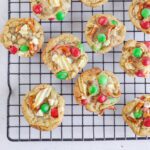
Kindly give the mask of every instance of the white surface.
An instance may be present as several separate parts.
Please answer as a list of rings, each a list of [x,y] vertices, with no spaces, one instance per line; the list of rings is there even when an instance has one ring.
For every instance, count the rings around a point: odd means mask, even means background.
[[[49,150],[47,149],[55,150],[60,149],[62,150],[71,149],[73,150],[79,148],[85,150],[97,149],[108,150],[108,149],[115,150],[129,150],[134,149],[138,150],[143,149],[149,149],[150,145],[150,141],[111,141],[103,142],[105,141],[93,142],[33,142],[35,143],[29,142],[9,142],[6,136],[6,126],[7,120],[6,122],[7,116],[6,118],[7,112],[6,113],[7,109],[6,110],[7,104],[8,89],[7,84],[7,51],[0,46],[0,83],[1,81],[0,88],[0,98],[1,96],[0,105],[0,149],[10,150],[29,150],[33,149],[40,150]],[[7,0],[0,0],[0,23],[1,21],[0,28],[2,24],[3,26],[4,21],[7,17]]]

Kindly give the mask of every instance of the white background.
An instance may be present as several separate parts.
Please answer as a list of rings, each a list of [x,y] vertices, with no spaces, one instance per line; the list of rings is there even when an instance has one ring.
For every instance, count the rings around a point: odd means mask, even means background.
[[[98,149],[105,150],[110,150],[108,149],[115,150],[129,150],[134,149],[138,150],[145,149],[143,150],[149,149],[150,145],[150,141],[123,141],[111,141],[103,142],[105,141],[93,142],[33,142],[9,142],[6,135],[7,135],[6,131],[7,121],[6,122],[7,116],[7,108],[6,110],[7,104],[8,89],[7,84],[7,52],[1,45],[0,47],[0,150],[4,149],[5,150],[34,150],[32,149],[41,150],[50,150],[48,149],[55,150],[59,149],[64,150],[71,149],[73,150],[79,148],[79,149],[88,150]],[[7,0],[0,0],[0,32],[2,28],[2,27],[7,19]]]

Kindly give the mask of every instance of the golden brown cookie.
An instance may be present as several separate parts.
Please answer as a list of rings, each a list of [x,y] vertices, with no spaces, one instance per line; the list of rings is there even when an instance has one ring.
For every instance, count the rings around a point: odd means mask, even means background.
[[[102,5],[106,3],[107,2],[109,1],[107,0],[81,0],[86,6],[93,7],[94,8]]]
[[[112,73],[108,71],[104,71],[98,68],[92,68],[82,73],[78,79],[77,80],[74,87],[74,95],[78,104],[81,105],[83,105],[87,110],[91,112],[95,112],[101,115],[102,115],[105,109],[115,109],[114,105],[118,102],[121,95],[120,86],[119,82],[115,75]]]
[[[31,2],[31,6],[34,13],[37,17],[43,20],[51,20],[58,19],[56,20],[61,21],[65,19],[65,17],[71,6],[71,0],[30,0]]]
[[[145,33],[150,34],[150,1],[148,0],[133,0],[130,6],[129,11],[129,15],[132,22],[136,28],[144,32]]]
[[[150,136],[150,95],[143,95],[143,96],[136,98],[132,101],[128,102],[124,107],[122,113],[123,118],[128,125],[136,135],[141,136]]]
[[[94,52],[101,53],[105,53],[109,51],[114,47],[117,46],[123,42],[125,38],[126,30],[125,26],[117,19],[114,16],[106,14],[99,14],[92,16],[92,17],[88,22],[86,26],[85,34],[87,42]]]
[[[130,40],[125,43],[125,44],[122,51],[122,56],[120,60],[120,64],[123,70],[129,75],[135,77],[135,76],[142,77],[144,78],[149,77],[150,71],[150,42],[138,42],[134,40]]]
[[[35,55],[41,48],[43,44],[44,40],[44,36],[43,29],[39,23],[34,19],[30,18],[21,18],[17,19],[10,19],[6,24],[1,34],[0,41],[4,46],[4,47],[8,49],[10,53],[20,55],[18,56],[27,57],[31,57]]]
[[[48,67],[54,73],[58,79],[63,80],[69,80],[73,78],[77,75],[79,71],[84,68],[88,61],[88,57],[86,53],[84,52],[84,48],[80,40],[76,37],[70,34],[63,34],[55,38],[50,39],[44,51],[43,52],[42,57],[44,62]]]
[[[44,84],[40,84],[42,85],[39,85],[34,88],[28,93],[26,95],[24,98],[22,106],[22,111],[25,118],[31,127],[41,130],[46,131],[50,131],[52,130],[61,124],[64,114],[64,108],[65,102],[62,96],[60,96],[52,86]]]

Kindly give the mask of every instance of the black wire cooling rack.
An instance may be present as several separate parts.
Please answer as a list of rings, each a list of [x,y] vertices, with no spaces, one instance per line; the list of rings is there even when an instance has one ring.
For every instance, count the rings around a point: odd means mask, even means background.
[[[64,22],[59,22],[55,21],[51,22],[41,21],[40,22],[44,28],[45,34],[45,44],[50,37],[54,37],[62,33],[71,33],[80,38],[85,45],[85,48],[89,56],[89,63],[83,70],[97,66],[114,72],[120,80],[122,91],[122,96],[120,102],[116,105],[117,109],[115,112],[107,111],[104,116],[100,117],[95,114],[88,112],[83,108],[75,103],[73,95],[73,87],[75,79],[70,81],[60,81],[56,79],[43,63],[40,56],[41,52],[38,53],[35,57],[30,59],[26,58],[22,58],[8,54],[8,85],[10,89],[10,92],[8,100],[7,119],[7,135],[9,140],[14,141],[86,141],[109,140],[119,140],[150,139],[147,137],[136,137],[130,129],[125,124],[122,118],[121,113],[122,108],[128,100],[130,100],[139,95],[150,93],[150,79],[130,78],[120,69],[119,62],[122,45],[103,55],[94,54],[87,45],[84,36],[84,30],[86,22],[93,14],[100,13],[113,14],[125,24],[127,28],[127,33],[126,40],[131,39],[135,39],[141,41],[147,41],[150,37],[135,29],[129,19],[128,14],[128,10],[131,0],[111,0],[106,4],[98,8],[94,9],[85,6],[78,0],[73,0],[72,3],[71,8]],[[51,132],[41,132],[29,127],[22,114],[21,107],[22,99],[26,92],[32,89],[36,85],[41,83],[48,83],[55,87],[62,96],[66,99],[65,116],[61,126],[60,126]],[[8,0],[9,4],[9,18],[16,17],[35,17],[31,11],[29,0]]]

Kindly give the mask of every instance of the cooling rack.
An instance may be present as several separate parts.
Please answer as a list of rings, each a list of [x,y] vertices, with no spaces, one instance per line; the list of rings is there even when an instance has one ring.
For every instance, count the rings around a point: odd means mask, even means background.
[[[122,94],[120,102],[116,105],[117,109],[115,112],[107,111],[104,116],[100,117],[95,114],[88,112],[82,107],[76,104],[73,95],[73,86],[76,79],[69,81],[58,81],[43,63],[40,56],[42,52],[40,52],[34,57],[30,59],[26,58],[22,58],[8,54],[8,84],[10,91],[8,99],[7,116],[7,136],[10,141],[89,141],[112,140],[126,140],[149,139],[148,137],[139,137],[135,136],[129,127],[124,122],[121,116],[121,112],[122,108],[127,102],[135,97],[146,93],[150,93],[150,79],[130,78],[120,69],[119,62],[122,45],[103,55],[94,54],[87,45],[85,40],[84,33],[85,25],[87,21],[93,14],[102,13],[110,14],[114,15],[126,25],[127,29],[127,33],[126,40],[131,39],[135,39],[139,41],[144,41],[150,39],[150,36],[147,35],[135,29],[129,19],[128,14],[128,10],[131,0],[111,0],[106,4],[98,8],[94,9],[85,6],[78,0],[72,0],[71,10],[69,12],[65,20],[62,22],[52,21],[54,22],[40,21],[41,25],[44,27],[45,35],[45,45],[50,37],[54,37],[62,33],[71,33],[80,38],[84,44],[89,57],[89,62],[84,70],[97,66],[110,71],[114,72],[119,79],[121,84]],[[65,115],[62,124],[57,128],[51,132],[41,132],[29,127],[22,114],[21,107],[22,99],[26,92],[32,89],[36,85],[41,83],[48,83],[55,87],[60,94],[63,95],[66,100]],[[8,0],[9,12],[9,18],[16,17],[35,17],[31,11],[29,0]]]

